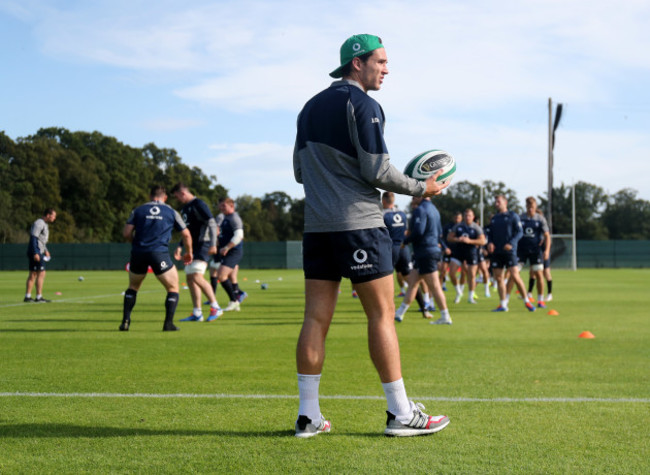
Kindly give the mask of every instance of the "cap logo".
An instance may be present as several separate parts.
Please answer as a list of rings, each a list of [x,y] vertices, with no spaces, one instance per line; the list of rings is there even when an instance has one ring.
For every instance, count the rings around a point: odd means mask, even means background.
[[[353,51],[358,52],[361,48],[361,47],[360,43],[354,43],[352,47]]]

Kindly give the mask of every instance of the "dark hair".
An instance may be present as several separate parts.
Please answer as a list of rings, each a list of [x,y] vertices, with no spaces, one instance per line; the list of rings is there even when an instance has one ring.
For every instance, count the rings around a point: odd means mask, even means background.
[[[56,211],[55,209],[50,207],[51,208],[46,208],[43,213],[43,216],[47,216],[55,212]]]
[[[150,197],[153,198],[159,198],[165,195],[166,195],[166,190],[164,186],[159,185],[155,185],[151,188],[150,193]]]
[[[352,64],[352,60],[351,60],[343,66],[341,70],[341,73],[342,77],[350,76]],[[371,57],[375,50],[369,52],[359,56],[357,57],[364,63],[366,63],[370,57]]]
[[[388,203],[394,203],[395,199],[395,196],[393,192],[389,191],[385,191],[382,196],[382,200]]]
[[[181,190],[189,190],[187,186],[182,182],[178,182],[172,187],[171,192],[173,194]]]

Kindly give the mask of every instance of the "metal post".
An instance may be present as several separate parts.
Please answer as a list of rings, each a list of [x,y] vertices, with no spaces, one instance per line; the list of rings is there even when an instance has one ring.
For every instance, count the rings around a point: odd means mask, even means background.
[[[548,193],[548,200],[547,221],[551,235],[553,232],[552,209],[553,172],[553,122],[552,99],[549,97],[548,104]]]
[[[572,189],[572,270],[575,271],[577,270],[577,255],[576,226],[576,209],[575,186],[574,182]]]

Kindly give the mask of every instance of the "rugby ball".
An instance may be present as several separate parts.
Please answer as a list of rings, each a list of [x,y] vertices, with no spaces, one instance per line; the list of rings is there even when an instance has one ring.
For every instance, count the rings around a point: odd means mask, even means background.
[[[437,182],[443,184],[451,181],[456,171],[456,163],[454,157],[450,154],[441,150],[430,150],[417,155],[410,160],[404,170],[406,175],[419,180],[425,180],[436,173],[441,168],[444,172],[437,178]]]

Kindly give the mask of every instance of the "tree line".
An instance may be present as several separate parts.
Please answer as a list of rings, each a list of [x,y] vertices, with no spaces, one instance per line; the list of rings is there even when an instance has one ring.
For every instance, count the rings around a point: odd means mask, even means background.
[[[140,148],[125,145],[114,138],[97,132],[69,131],[63,128],[43,128],[33,135],[13,140],[0,130],[0,243],[27,243],[31,224],[48,206],[57,209],[57,223],[50,228],[50,242],[66,243],[122,242],[121,230],[132,209],[146,201],[152,184],[161,184],[169,189],[181,180],[216,212],[219,198],[228,196],[228,190],[212,175],[207,175],[199,168],[186,165],[174,149],[160,148],[151,142]],[[576,185],[577,239],[650,239],[650,202],[638,198],[636,190],[624,189],[610,196],[597,185],[581,182]],[[281,190],[258,197],[247,195],[232,197],[244,222],[246,239],[250,241],[301,240],[305,200],[293,198]],[[510,210],[523,211],[516,193],[503,183],[486,180],[480,184],[461,181],[453,183],[443,195],[434,198],[444,222],[451,220],[453,213],[470,207],[478,211],[482,187],[486,206],[485,217],[490,216],[494,194],[503,194],[508,198]],[[563,185],[553,189],[553,233],[571,234],[571,187]],[[541,210],[546,211],[546,197],[537,197]],[[178,209],[182,206],[170,195],[169,204]]]

